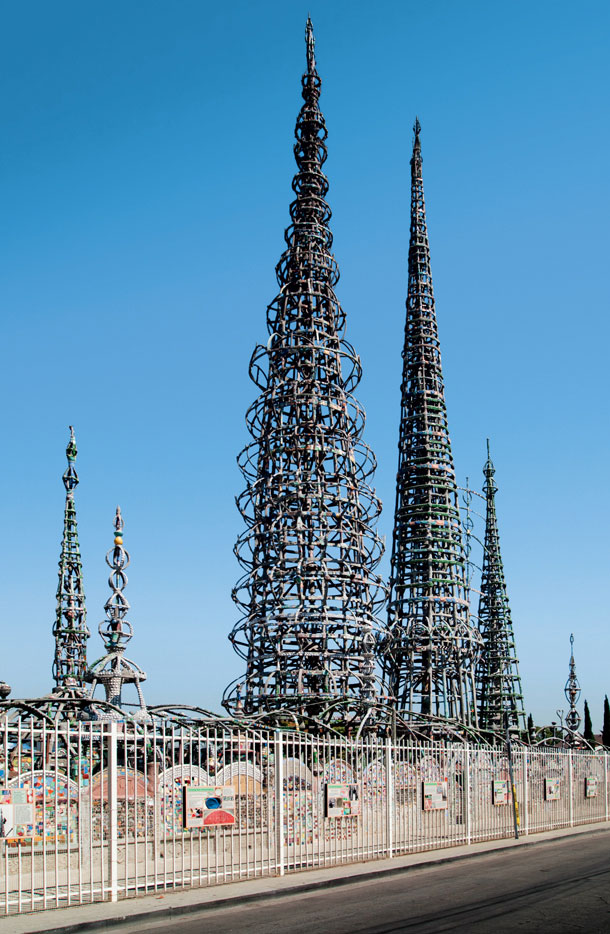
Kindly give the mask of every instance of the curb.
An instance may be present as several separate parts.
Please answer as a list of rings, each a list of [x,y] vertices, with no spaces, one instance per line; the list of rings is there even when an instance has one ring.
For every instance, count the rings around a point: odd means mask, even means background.
[[[511,852],[517,847],[539,846],[583,834],[599,834],[609,832],[610,826],[577,832],[572,831],[549,839],[528,839],[511,845],[454,855],[449,855],[404,866],[391,867],[314,882],[304,882],[289,886],[242,895],[237,894],[229,897],[182,906],[171,906],[108,918],[72,923],[45,928],[46,934],[76,934],[80,932],[98,930],[128,924],[136,924],[147,920],[153,921],[199,913],[236,904],[244,904],[307,893],[316,890],[338,887],[400,874],[418,869],[487,856],[496,852]],[[41,934],[43,929],[39,928],[22,934]],[[187,892],[189,887],[175,889],[170,893]],[[99,906],[110,903],[98,902]],[[205,891],[209,892],[211,887],[206,887]],[[123,900],[133,903],[133,899]]]

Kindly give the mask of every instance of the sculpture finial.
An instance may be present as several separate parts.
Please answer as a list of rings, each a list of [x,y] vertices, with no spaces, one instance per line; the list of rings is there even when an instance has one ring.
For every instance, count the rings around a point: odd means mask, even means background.
[[[411,162],[412,170],[421,175],[421,165],[422,161],[421,150],[421,141],[420,137],[421,129],[421,125],[418,117],[416,117],[413,129],[414,134],[413,147],[413,152]]]
[[[112,592],[105,605],[105,609],[108,619],[100,623],[99,633],[105,641],[107,650],[115,650],[129,641],[132,637],[132,626],[125,618],[126,613],[130,609],[130,605],[123,593],[128,580],[125,570],[130,562],[130,555],[123,546],[123,533],[124,523],[119,505],[117,506],[114,521],[114,547],[107,553],[106,562],[111,569],[108,582]]]
[[[74,466],[77,455],[77,448],[73,426],[69,426],[70,436],[66,449],[66,457],[69,465],[63,475],[63,480],[66,491],[71,496],[79,481],[78,475]]]
[[[573,650],[574,640],[574,635],[570,634],[571,653],[569,665],[569,676],[565,686],[564,692],[566,697],[570,704],[570,709],[565,719],[566,726],[570,732],[568,739],[569,744],[577,742],[579,737],[575,735],[580,727],[581,719],[576,706],[580,697],[581,691],[577,676]]]
[[[421,141],[420,137],[421,131],[421,125],[418,117],[416,116],[415,122],[413,127],[414,137],[413,150],[419,152],[421,151]]]
[[[307,70],[309,74],[316,74],[315,48],[315,40],[312,21],[310,16],[308,15],[306,26],[306,37],[307,59]]]
[[[114,546],[107,552],[106,562],[111,571],[108,580],[111,593],[104,606],[107,618],[100,623],[98,630],[103,640],[107,654],[92,665],[87,674],[87,680],[92,682],[91,697],[93,697],[97,684],[102,684],[105,689],[107,702],[117,708],[122,708],[122,691],[125,684],[134,684],[137,692],[140,708],[133,717],[144,722],[148,717],[140,683],[147,679],[145,672],[136,664],[124,656],[125,647],[133,636],[133,627],[125,617],[131,606],[123,592],[128,582],[126,570],[130,562],[130,555],[123,546],[123,531],[124,523],[119,505],[117,506],[113,523],[114,527]],[[101,712],[100,719],[121,719],[121,714],[116,710]]]

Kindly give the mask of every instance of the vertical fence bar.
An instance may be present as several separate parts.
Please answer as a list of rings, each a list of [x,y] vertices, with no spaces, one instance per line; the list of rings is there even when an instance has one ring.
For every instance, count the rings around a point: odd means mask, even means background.
[[[2,845],[1,850],[4,861],[4,914],[8,916],[10,908],[10,886],[9,863],[9,857],[6,839]],[[3,744],[1,750],[2,757],[1,762],[3,775],[7,777],[9,770],[9,740],[8,717],[4,722],[4,731]],[[46,891],[43,885],[43,898]]]
[[[283,790],[284,758],[283,739],[281,731],[276,730],[274,746],[275,778],[274,786],[276,834],[276,865],[278,874],[283,877],[285,870],[285,845],[284,822],[284,799]]]
[[[109,880],[110,900],[115,903],[118,899],[118,770],[117,722],[111,722],[108,734],[108,798],[109,820],[108,858],[109,862],[108,872]]]
[[[574,827],[574,766],[572,760],[572,751],[571,748],[568,752],[568,787],[570,795],[570,827]]]
[[[53,845],[54,895],[55,907],[59,907],[59,861],[58,857],[59,819],[59,796],[60,778],[58,756],[58,725],[55,721],[53,734],[49,734],[49,739],[52,749],[52,757],[51,761],[53,769],[53,790],[51,798],[52,802],[53,824]],[[34,740],[33,727],[33,718],[30,719],[31,730],[30,737],[33,744]],[[32,745],[32,761],[31,768],[34,769],[34,749]],[[50,754],[50,750],[45,750],[45,756]]]
[[[471,804],[471,751],[468,745],[465,750],[464,759],[464,766],[463,770],[464,780],[465,810],[466,836],[466,841],[467,845],[471,845],[471,825],[472,821]]]
[[[385,758],[386,782],[387,847],[387,856],[392,858],[394,854],[394,834],[395,816],[396,812],[395,807],[394,778],[394,759],[392,753],[392,742],[389,737],[386,741]]]
[[[524,834],[527,836],[529,832],[529,793],[528,770],[529,765],[528,760],[528,752],[527,748],[523,748],[522,751],[523,763],[522,767],[523,785],[523,798],[524,820]]]
[[[604,811],[606,820],[608,820],[608,754],[606,751],[604,754],[604,795],[606,800],[605,813]]]

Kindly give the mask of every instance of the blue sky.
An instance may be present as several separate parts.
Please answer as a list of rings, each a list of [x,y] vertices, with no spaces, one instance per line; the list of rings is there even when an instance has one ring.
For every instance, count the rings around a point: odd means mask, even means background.
[[[292,135],[300,100],[306,14],[313,15],[329,138],[328,171],[336,255],[342,275],[337,291],[347,315],[347,336],[362,357],[365,377],[355,393],[368,412],[366,439],[378,457],[376,488],[385,505],[378,530],[391,540],[407,256],[411,126],[420,115],[432,262],[456,474],[480,486],[488,435],[497,469],[499,522],[527,707],[539,722],[555,720],[568,670],[570,632],[574,632],[578,674],[597,729],[609,683],[610,631],[606,598],[609,452],[606,349],[609,337],[607,47],[610,11],[606,2],[441,2],[236,2],[223,7],[205,2],[62,3],[25,2],[4,8],[2,36],[0,270],[3,469],[1,622],[3,639],[0,674],[20,696],[48,691],[63,501],[62,475],[69,423],[75,425],[79,447],[77,504],[90,626],[90,658],[102,653],[97,631],[107,593],[104,553],[111,546],[113,509],[120,502],[132,561],[128,590],[135,635],[129,653],[149,673],[145,693],[150,702],[182,700],[218,709],[223,687],[243,670],[226,637],[238,617],[229,593],[240,572],[231,549],[242,526],[233,499],[244,487],[234,459],[247,440],[244,415],[257,390],[246,375],[250,352],[265,335],[265,309],[276,293],[274,268],[283,246],[293,172]]]

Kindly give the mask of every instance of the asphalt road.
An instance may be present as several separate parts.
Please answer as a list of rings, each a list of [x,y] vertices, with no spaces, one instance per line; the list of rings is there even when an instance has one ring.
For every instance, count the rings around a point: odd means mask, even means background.
[[[375,880],[319,890],[303,895],[283,896],[247,905],[208,910],[178,919],[121,926],[120,933],[157,934],[233,934],[381,934],[459,932],[466,934],[499,934],[522,931],[531,934],[610,934],[610,833],[584,835],[529,847],[496,851],[487,855],[409,871]]]

